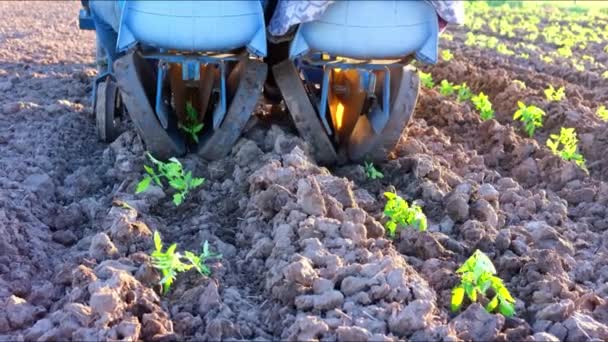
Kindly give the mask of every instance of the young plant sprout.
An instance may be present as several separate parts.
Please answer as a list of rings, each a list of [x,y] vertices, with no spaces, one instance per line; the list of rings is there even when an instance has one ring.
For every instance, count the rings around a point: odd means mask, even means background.
[[[441,58],[445,61],[448,62],[453,59],[454,56],[450,50],[444,49],[446,50],[442,50],[441,54]]]
[[[482,92],[477,95],[472,97],[471,100],[474,105],[476,109],[479,113],[482,120],[485,121],[494,118],[494,111],[492,108],[492,104],[487,96]]]
[[[198,114],[196,110],[192,105],[191,102],[187,102],[186,107],[186,123],[179,123],[179,128],[186,132],[197,144],[199,141],[198,134],[204,127],[203,123],[198,123]]]
[[[503,280],[495,275],[497,272],[491,260],[480,250],[476,250],[470,258],[466,260],[462,266],[455,271],[461,276],[461,283],[452,290],[451,309],[454,312],[458,311],[461,307],[463,303],[465,294],[471,302],[477,302],[480,295],[488,297],[490,288],[493,296],[485,307],[488,312],[498,311],[505,316],[510,317],[514,315],[515,311],[514,305],[515,300],[504,285]]]
[[[464,102],[468,100],[473,96],[471,91],[466,82],[459,85],[454,86],[454,89],[458,90],[457,91],[457,101],[460,102]]]
[[[556,89],[551,85],[550,84],[548,88],[544,90],[544,94],[545,94],[547,100],[550,101],[558,102],[564,99],[565,97],[565,90],[563,86],[558,89]]]
[[[375,166],[370,162],[365,162],[364,167],[367,178],[370,179],[374,180],[383,178],[383,174],[375,168]]]
[[[210,252],[209,247],[208,241],[205,241],[202,248],[201,254],[197,255],[189,251],[184,252],[184,256],[190,263],[201,275],[208,276],[211,274],[211,270],[206,264],[207,261],[211,259],[217,259],[223,256],[220,254]]]
[[[608,110],[604,105],[600,105],[596,111],[596,115],[602,119],[604,121],[608,121]]]
[[[177,191],[173,196],[173,202],[177,207],[181,204],[191,190],[196,188],[204,183],[205,179],[193,177],[191,171],[184,172],[182,164],[175,158],[170,158],[169,162],[165,163],[156,159],[149,153],[146,154],[157,168],[157,172],[151,167],[144,165],[144,168],[147,173],[143,179],[138,184],[136,188],[136,194],[145,191],[153,180],[158,186],[163,187],[162,178],[175,190]]]
[[[454,85],[450,82],[444,79],[444,80],[441,81],[440,85],[440,89],[439,91],[441,95],[446,96],[450,96],[454,94],[455,93],[455,89]]]
[[[160,235],[156,230],[153,237],[155,249],[151,255],[153,266],[161,271],[162,277],[160,284],[163,288],[163,294],[167,293],[179,273],[185,272],[194,268],[202,275],[208,276],[212,273],[206,263],[209,259],[217,259],[222,257],[221,254],[216,254],[209,251],[208,241],[204,242],[202,253],[198,256],[188,250],[183,254],[176,252],[177,244],[173,243],[165,252],[162,251],[163,247]],[[189,263],[181,261],[184,257]]]
[[[435,85],[431,74],[420,71],[419,74],[420,80],[423,86],[426,88],[430,89],[434,87]]]
[[[546,144],[551,150],[553,154],[558,156],[567,161],[573,161],[580,167],[585,170],[586,170],[585,160],[582,154],[578,153],[578,142],[577,135],[574,128],[568,128],[562,127],[560,130],[560,134],[551,134],[549,139],[547,140]]]
[[[386,224],[389,237],[394,238],[397,228],[403,229],[412,227],[424,232],[427,228],[427,219],[421,208],[417,205],[413,205],[410,207],[406,201],[395,193],[389,192],[385,192],[384,195],[388,200],[384,208],[384,215],[390,219]]]
[[[537,127],[542,127],[543,123],[543,119],[545,112],[541,109],[533,105],[527,106],[522,102],[518,100],[518,105],[519,109],[514,113],[513,119],[518,120],[524,123],[524,129],[531,138],[534,134]]]

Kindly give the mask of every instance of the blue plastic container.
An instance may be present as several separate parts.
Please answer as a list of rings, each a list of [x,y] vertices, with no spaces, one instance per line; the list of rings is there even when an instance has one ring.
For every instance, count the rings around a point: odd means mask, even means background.
[[[119,35],[118,46],[120,50],[125,50],[137,42],[160,49],[194,52],[208,51],[221,52],[246,46],[251,53],[260,56],[266,56],[266,42],[264,16],[261,1],[126,1],[123,8]]]
[[[424,62],[433,63],[437,62],[438,36],[438,19],[434,8],[428,3],[424,1],[404,1],[393,0],[389,1],[337,1],[328,8],[321,18],[315,21],[301,24],[291,46],[290,57],[295,58],[310,52],[321,52],[337,56],[360,59],[387,59],[403,57],[415,53],[416,57]]]

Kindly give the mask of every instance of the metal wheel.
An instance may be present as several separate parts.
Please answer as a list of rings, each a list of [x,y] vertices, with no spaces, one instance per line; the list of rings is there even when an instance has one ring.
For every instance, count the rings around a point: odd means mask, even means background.
[[[252,115],[262,91],[267,74],[267,65],[257,60],[245,60],[238,63],[230,74],[227,80],[227,90],[232,99],[229,105],[225,116],[221,124],[218,128],[205,133],[200,139],[198,147],[198,154],[204,158],[210,160],[215,160],[226,156],[230,151],[238,139]]]
[[[416,103],[419,90],[419,79],[417,71],[411,66],[391,68],[390,73],[391,78],[390,87],[390,116],[385,124],[379,132],[375,131],[367,115],[361,115],[357,121],[348,141],[348,155],[350,159],[357,162],[365,160],[376,161],[381,161],[386,159],[399,141],[407,126],[412,116]],[[377,84],[383,84],[380,79]]]
[[[332,164],[336,162],[338,157],[336,151],[321,122],[316,111],[311,102],[300,77],[298,70],[290,59],[277,64],[273,68],[273,73],[277,84],[282,94],[290,115],[299,133],[311,146],[313,155],[318,163],[323,164]]]
[[[115,140],[121,132],[118,126],[120,113],[120,97],[119,90],[115,83],[109,78],[97,85],[95,108],[96,123],[99,140],[109,143]]]
[[[173,117],[169,117],[168,128],[164,129],[154,111],[153,103],[156,92],[156,84],[153,66],[140,55],[138,51],[133,51],[118,59],[114,64],[116,80],[121,91],[122,99],[127,111],[147,149],[157,158],[165,159],[186,154],[186,145],[177,130],[177,125]]]

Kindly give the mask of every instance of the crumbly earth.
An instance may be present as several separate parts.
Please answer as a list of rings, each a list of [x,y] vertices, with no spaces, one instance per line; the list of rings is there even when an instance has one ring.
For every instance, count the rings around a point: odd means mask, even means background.
[[[519,98],[539,98],[538,88],[523,90],[512,84],[512,79],[550,77],[540,71],[528,77],[502,63],[480,60],[479,51],[458,51],[455,61],[430,68],[435,78],[463,82],[490,95],[497,111],[497,120],[481,122],[470,106],[444,97],[433,90],[422,90],[414,119],[391,161],[376,166],[385,174],[383,180],[368,180],[361,165],[348,165],[332,169],[320,167],[309,157],[306,144],[287,127],[254,125],[223,160],[207,163],[193,155],[183,158],[184,166],[208,181],[191,193],[183,205],[175,209],[168,191],[155,187],[137,196],[133,192],[143,170],[144,147],[132,129],[108,145],[98,142],[89,105],[94,70],[94,34],[77,29],[78,2],[0,2],[0,11],[7,20],[0,21],[0,281],[0,340],[144,340],[149,341],[243,339],[272,340],[371,340],[580,341],[608,339],[608,266],[604,263],[608,249],[608,187],[601,167],[590,165],[590,175],[550,154],[540,142],[526,138],[507,119]],[[477,248],[489,255],[517,302],[515,318],[488,313],[476,303],[457,313],[449,312],[450,290],[459,281],[454,271]],[[168,295],[160,296],[159,275],[151,265],[152,231],[159,231],[167,243],[176,242],[180,249],[197,250],[205,239],[223,258],[211,263],[212,276],[202,277],[192,271],[179,276]],[[422,206],[430,222],[427,233],[405,230],[394,241],[386,238],[382,222],[383,192],[392,190]],[[548,114],[548,123],[567,119],[593,137],[607,127],[592,119],[589,104],[593,97],[572,97]],[[569,88],[594,93],[583,84],[563,80]],[[549,125],[541,131],[541,140],[558,125]],[[583,151],[594,149],[584,137]]]

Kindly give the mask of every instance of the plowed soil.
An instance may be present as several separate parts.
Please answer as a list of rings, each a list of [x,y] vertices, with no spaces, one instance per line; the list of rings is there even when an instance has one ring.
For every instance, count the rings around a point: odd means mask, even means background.
[[[224,160],[208,163],[191,154],[182,160],[186,168],[208,181],[176,209],[169,194],[156,186],[137,196],[133,191],[143,172],[144,147],[132,129],[109,145],[98,142],[90,106],[91,85],[95,75],[93,32],[77,30],[78,2],[7,2],[0,3],[0,33],[0,341],[185,340],[323,340],[327,341],[458,340],[596,341],[608,339],[608,234],[608,193],[605,148],[608,139],[607,126],[592,115],[597,102],[606,100],[605,85],[528,68],[524,71],[509,61],[458,45],[458,39],[448,44],[457,58],[430,68],[434,78],[467,83],[474,91],[489,94],[498,117],[483,123],[468,104],[460,104],[431,90],[422,90],[415,115],[392,160],[377,166],[385,175],[381,180],[368,180],[361,165],[348,165],[333,169],[321,168],[309,157],[307,145],[286,126],[253,125]],[[450,290],[459,280],[454,270],[478,248],[490,257],[517,302],[515,318],[486,313],[482,306],[474,303],[459,313],[449,312]],[[224,256],[211,264],[212,276],[203,278],[193,271],[180,275],[168,295],[160,296],[159,275],[151,265],[152,232],[158,230],[166,243],[178,242],[180,249],[197,250],[204,240]],[[422,206],[429,220],[428,232],[404,231],[394,240],[387,239],[382,224],[383,192],[392,190]],[[550,154],[543,140],[562,126],[577,127],[590,174]],[[537,140],[526,138],[510,118],[520,99],[546,107],[548,116]],[[557,104],[543,103],[542,90],[548,80],[567,87],[568,101]],[[527,89],[520,89],[515,79],[527,82]]]

